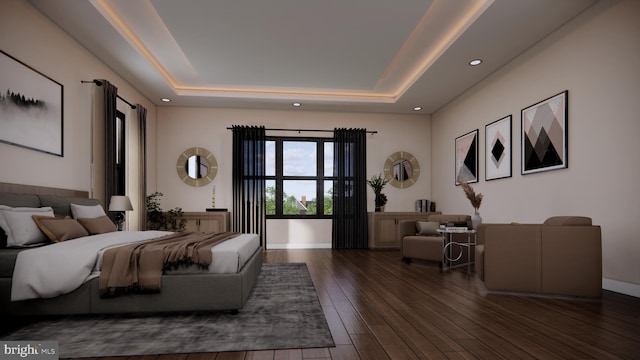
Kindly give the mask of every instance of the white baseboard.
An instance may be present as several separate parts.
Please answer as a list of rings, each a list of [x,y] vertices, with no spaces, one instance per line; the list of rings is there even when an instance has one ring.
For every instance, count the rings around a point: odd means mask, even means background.
[[[267,244],[267,249],[332,249],[332,243],[315,243],[311,244],[305,243],[288,243],[286,244]]]
[[[608,290],[615,292],[640,298],[640,285],[636,284],[628,283],[615,280],[611,279],[603,278],[603,289]]]

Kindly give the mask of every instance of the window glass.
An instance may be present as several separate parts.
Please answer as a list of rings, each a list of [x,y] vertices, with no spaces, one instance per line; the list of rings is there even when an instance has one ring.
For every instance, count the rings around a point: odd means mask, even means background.
[[[327,176],[333,176],[333,153],[334,155],[333,148],[333,142],[325,142],[324,145],[324,175]]]
[[[283,215],[317,215],[317,206],[316,197],[317,181],[313,180],[283,180]]]
[[[276,213],[275,198],[276,200],[276,185],[275,180],[265,180],[266,197],[265,202],[266,208],[266,215],[275,215]]]
[[[265,146],[266,155],[265,164],[265,172],[266,176],[275,176],[276,172],[276,141],[266,141]]]
[[[324,215],[332,215],[333,213],[332,202],[333,198],[333,181],[331,180],[325,180],[324,183],[323,191],[324,203]]]
[[[119,112],[115,120],[115,159],[117,166],[123,163],[123,156],[124,147],[123,149],[124,141],[124,120],[122,115]]]
[[[316,163],[317,165],[317,151],[315,142],[301,141],[283,141],[283,176],[315,176],[317,172]]]

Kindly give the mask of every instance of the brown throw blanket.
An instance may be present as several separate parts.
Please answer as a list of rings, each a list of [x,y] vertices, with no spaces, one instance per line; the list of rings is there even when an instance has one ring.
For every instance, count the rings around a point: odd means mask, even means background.
[[[161,277],[164,270],[173,269],[189,266],[194,264],[203,269],[207,269],[213,260],[211,251],[212,247],[226,240],[236,237],[240,233],[234,232],[208,233],[189,232],[179,232],[159,238],[143,242],[118,247],[106,250],[103,255],[103,261],[99,281],[100,297],[108,297],[130,292],[159,292],[161,287]]]

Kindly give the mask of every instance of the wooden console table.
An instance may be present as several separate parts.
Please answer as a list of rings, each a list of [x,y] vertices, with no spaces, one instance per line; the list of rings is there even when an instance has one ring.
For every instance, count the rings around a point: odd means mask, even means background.
[[[368,231],[369,249],[378,250],[399,249],[400,245],[399,224],[401,220],[422,220],[427,221],[428,216],[440,213],[438,212],[368,212]]]
[[[208,232],[225,232],[230,230],[230,212],[219,211],[221,212],[183,212],[182,219],[186,220],[185,231]]]

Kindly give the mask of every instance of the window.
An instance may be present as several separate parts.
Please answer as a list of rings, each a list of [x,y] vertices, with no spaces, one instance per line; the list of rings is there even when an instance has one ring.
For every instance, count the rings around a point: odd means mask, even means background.
[[[115,152],[114,157],[115,163],[113,164],[115,175],[115,186],[113,195],[125,195],[126,171],[126,164],[125,127],[125,114],[119,111],[116,111],[116,117],[113,130],[114,132],[114,142],[115,140],[114,149]]]
[[[333,140],[327,138],[267,137],[266,148],[266,214],[268,218],[326,218],[332,216],[333,160]]]

